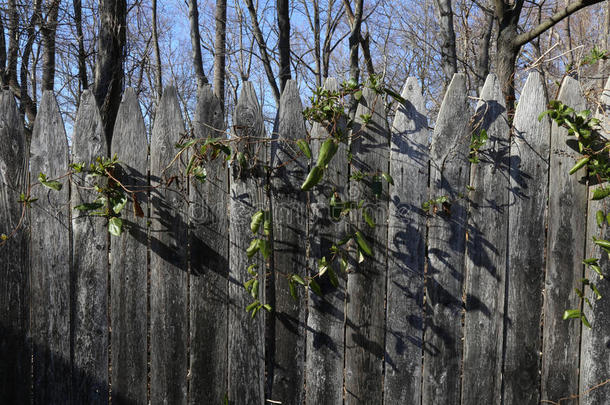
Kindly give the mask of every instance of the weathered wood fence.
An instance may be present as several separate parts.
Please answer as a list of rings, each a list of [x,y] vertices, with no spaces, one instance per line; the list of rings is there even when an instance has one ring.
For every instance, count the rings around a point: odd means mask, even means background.
[[[52,178],[64,176],[70,161],[90,161],[97,156],[117,153],[122,163],[118,179],[130,189],[147,190],[180,173],[176,165],[165,171],[185,130],[174,87],[166,88],[156,114],[150,147],[135,92],[125,91],[109,152],[92,94],[84,92],[73,130],[71,156],[58,106],[52,94],[44,93],[33,131],[29,156],[13,96],[6,92],[0,98],[0,233],[10,234],[22,220],[25,224],[0,250],[0,402],[8,404],[184,404],[302,404],[533,404],[581,393],[570,403],[601,404],[610,402],[610,385],[587,391],[610,376],[610,285],[605,281],[598,285],[604,297],[588,313],[592,330],[561,319],[564,309],[580,305],[574,292],[585,272],[581,259],[598,253],[590,240],[601,233],[594,218],[599,204],[588,200],[588,188],[581,175],[566,175],[576,156],[566,143],[566,131],[539,117],[547,102],[540,74],[532,73],[522,91],[511,132],[497,78],[489,75],[474,115],[470,111],[464,77],[456,74],[447,92],[433,131],[429,130],[424,103],[416,79],[407,80],[402,95],[407,101],[398,109],[390,129],[374,92],[365,91],[355,116],[371,113],[372,119],[350,146],[351,166],[343,143],[326,172],[323,185],[306,194],[299,189],[310,164],[291,141],[307,137],[297,85],[290,81],[282,96],[271,148],[260,148],[261,143],[238,142],[237,147],[275,165],[294,160],[269,181],[265,175],[244,177],[236,167],[209,166],[205,183],[172,182],[172,186],[137,194],[145,217],[124,211],[125,234],[109,238],[104,218],[77,215],[73,207],[92,196],[86,175],[71,186],[65,176],[61,192],[34,187],[32,208],[23,218],[19,195],[40,171]],[[328,253],[334,236],[345,230],[341,222],[328,221],[328,199],[332,190],[356,200],[374,201],[367,209],[378,226],[361,228],[375,251],[374,258],[351,265],[336,289],[322,278],[323,298],[301,290],[296,301],[289,295],[287,279],[275,275],[275,270],[304,275],[317,273],[316,259]],[[261,208],[273,212],[273,253],[270,263],[258,262],[262,291],[275,310],[252,318],[244,309],[252,300],[242,285],[247,279],[250,216]],[[252,85],[245,83],[235,111],[232,133],[242,137],[265,137],[262,114]],[[193,128],[197,137],[224,136],[222,108],[208,87],[199,93]],[[384,183],[382,199],[350,177],[350,170],[391,173],[395,184]],[[578,83],[566,77],[558,97],[578,110],[586,108]],[[470,133],[485,128],[490,138],[480,151],[480,164],[469,163]],[[450,202],[430,216],[421,209],[423,202],[446,194]],[[314,125],[311,143],[315,158],[326,129]],[[336,80],[327,80],[327,88],[338,88]],[[363,219],[352,215],[355,224],[364,224]],[[610,103],[607,93],[600,104]]]

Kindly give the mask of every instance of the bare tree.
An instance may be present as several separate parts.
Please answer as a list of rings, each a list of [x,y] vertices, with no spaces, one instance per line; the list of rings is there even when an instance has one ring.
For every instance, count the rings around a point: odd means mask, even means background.
[[[190,34],[191,41],[193,65],[197,82],[198,89],[204,85],[208,84],[208,80],[204,72],[201,51],[201,41],[199,29],[199,16],[197,0],[188,0],[189,10]]]
[[[224,109],[225,97],[226,56],[227,13],[227,0],[216,0],[215,23],[214,59],[214,74],[213,85],[214,93],[219,100]]]
[[[445,86],[447,86],[457,71],[456,37],[454,27],[452,4],[451,0],[435,0],[435,4],[438,15],[441,40],[441,45],[440,49],[441,57],[441,64],[444,75],[444,80]]]

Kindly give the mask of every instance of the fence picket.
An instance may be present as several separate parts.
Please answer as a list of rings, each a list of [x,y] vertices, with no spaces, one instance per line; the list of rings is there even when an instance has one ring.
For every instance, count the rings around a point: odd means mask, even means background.
[[[299,289],[296,300],[290,295],[288,278],[283,274],[297,274],[304,278],[306,274],[306,250],[304,246],[307,239],[306,193],[299,189],[307,174],[308,165],[307,158],[303,157],[295,141],[307,137],[303,116],[303,109],[296,81],[291,80],[286,83],[280,101],[276,128],[274,135],[276,141],[271,147],[271,167],[276,169],[271,181],[274,259],[273,263],[274,299],[266,298],[274,308],[272,315],[274,333],[273,353],[268,355],[273,361],[267,367],[272,376],[270,399],[301,404],[304,398],[304,373],[305,341],[304,329],[306,309],[306,295]]]
[[[388,183],[382,177],[383,172],[388,173],[389,151],[389,131],[387,125],[385,106],[382,97],[369,88],[364,88],[356,113],[350,148],[351,155],[352,177],[357,170],[366,176],[361,180],[350,180],[350,200],[357,202],[364,200],[363,210],[367,210],[376,227],[371,228],[365,221],[360,212],[355,210],[350,213],[350,219],[358,228],[373,254],[361,263],[356,252],[350,263],[347,284],[345,374],[346,404],[375,403],[382,403],[385,324],[385,299],[387,272],[387,255]],[[370,118],[367,124],[363,117],[368,114]]]
[[[465,79],[464,74],[455,74],[447,90],[436,123],[430,151],[430,199],[447,196],[451,203],[437,206],[437,212],[429,217],[428,230],[428,266],[426,282],[426,302],[425,311],[422,401],[423,405],[440,403],[453,404],[460,403],[462,348],[462,289],[464,277],[464,264],[467,209],[466,202],[458,198],[469,183],[469,111]]]
[[[421,207],[428,198],[429,140],[430,133],[426,115],[425,102],[416,78],[410,77],[406,82],[401,95],[406,100],[398,109],[393,123],[390,150],[390,174],[394,182],[390,187],[390,203],[389,210],[387,306],[385,356],[385,380],[384,403],[418,403],[421,399],[421,370],[423,351],[423,334],[424,316],[423,309],[426,232],[426,217]]]
[[[228,398],[231,404],[264,404],[265,357],[264,346],[263,313],[258,313],[254,319],[245,310],[246,306],[252,303],[254,299],[244,290],[244,282],[251,278],[247,271],[249,264],[256,264],[260,286],[259,295],[264,303],[264,288],[265,264],[258,253],[249,260],[246,251],[255,236],[248,230],[252,215],[259,210],[267,210],[265,192],[266,177],[262,167],[266,154],[265,143],[259,142],[265,133],[261,108],[257,100],[253,85],[245,81],[234,114],[234,135],[241,140],[235,145],[239,153],[243,153],[245,161],[244,166],[235,161],[231,168],[230,185],[230,223],[229,227],[230,239],[230,251],[229,266],[230,270],[229,293],[229,340],[228,344],[229,390]],[[253,160],[258,160],[255,166]]]
[[[39,173],[45,174],[48,179],[57,179],[63,187],[58,191],[38,185],[32,189],[31,197],[39,199],[32,205],[30,233],[34,238],[30,246],[32,335],[33,345],[33,404],[66,403],[70,402],[72,377],[71,366],[71,328],[70,319],[72,290],[71,285],[70,206],[70,189],[67,177],[62,177],[68,172],[68,144],[63,123],[56,100],[52,92],[44,91],[33,129],[30,156],[30,175],[32,184],[37,181]]]
[[[610,341],[610,310],[608,304],[603,301],[610,298],[610,284],[605,277],[602,281],[593,270],[587,268],[584,275],[595,284],[603,298],[599,301],[588,287],[587,296],[593,308],[589,308],[585,303],[582,307],[591,325],[591,329],[582,327],[580,381],[581,404],[586,405],[603,404],[610,396],[610,387],[606,385],[590,392],[586,391],[610,378],[610,356],[608,356],[608,345]],[[593,237],[605,239],[610,239],[610,234],[607,223],[601,230],[596,221],[596,214],[599,209],[605,214],[609,212],[607,200],[591,200],[594,191],[601,186],[590,184],[588,205],[586,258],[599,258],[599,263],[606,277],[610,276],[608,272],[610,261],[607,254],[593,243]],[[601,135],[606,135],[610,129],[610,121],[608,115],[610,111],[610,78],[600,98],[600,109],[598,116],[602,123]],[[608,187],[607,183],[604,187]]]
[[[207,176],[205,182],[192,180],[190,186],[190,224],[189,243],[191,266],[190,289],[190,320],[191,324],[190,337],[190,360],[191,373],[189,402],[193,404],[221,404],[227,394],[227,348],[228,318],[227,314],[229,265],[228,259],[228,170],[224,161],[225,155],[221,155],[207,164]],[[198,92],[198,100],[194,123],[195,136],[202,139],[213,138],[225,139],[223,110],[220,102],[208,85]]]
[[[73,240],[72,250],[75,297],[73,361],[74,369],[74,403],[101,404],[108,403],[108,310],[107,306],[108,254],[108,236],[105,218],[76,210],[77,205],[93,202],[100,194],[91,188],[98,183],[99,177],[94,177],[83,172],[72,175],[73,183],[71,197]],[[107,143],[100,116],[93,94],[86,89],[82,94],[74,126],[72,141],[72,162],[88,165],[95,162],[96,158],[107,156]]]
[[[188,283],[187,254],[187,203],[188,193],[187,184],[182,183],[180,177],[187,162],[184,154],[170,165],[178,150],[175,146],[184,136],[185,132],[175,87],[169,85],[164,90],[156,115],[151,138],[150,167],[151,190],[150,267],[151,271],[150,292],[151,339],[150,382],[151,403],[185,404],[187,395],[187,339],[188,335],[187,290]]]
[[[538,121],[538,116],[548,107],[541,75],[537,72],[531,72],[521,95],[514,119],[510,159],[509,241],[508,249],[507,298],[506,346],[504,370],[504,399],[506,403],[525,404],[534,405],[539,403],[540,391],[539,387],[542,297],[545,257],[545,218],[548,187],[549,154],[550,148],[550,122],[548,117]]]
[[[344,337],[344,318],[346,275],[343,271],[337,271],[338,285],[335,289],[325,277],[320,284],[325,297],[319,297],[311,291],[308,292],[308,304],[306,361],[306,403],[310,405],[331,405],[341,403],[343,399]],[[341,143],[336,153],[324,173],[324,180],[311,190],[309,197],[309,230],[310,256],[309,267],[312,274],[317,273],[318,267],[317,259],[331,255],[331,246],[346,234],[345,222],[335,222],[330,219],[329,200],[334,191],[345,201],[349,199],[346,186],[348,182],[347,145]],[[328,136],[328,131],[322,125],[315,123],[312,128],[310,145],[313,158],[317,157],[322,143]],[[323,88],[332,91],[337,91],[339,87],[336,79],[328,77]],[[345,131],[345,122],[341,122],[339,129]]]
[[[147,315],[147,295],[148,265],[147,260],[148,236],[147,231],[148,193],[148,161],[146,129],[135,91],[129,87],[125,92],[116,119],[111,148],[111,155],[117,154],[120,164],[116,171],[115,176],[125,187],[135,192],[129,196],[130,201],[123,210],[122,215],[125,231],[121,237],[111,237],[111,259],[110,263],[111,301],[112,403],[126,405],[147,404]],[[137,211],[133,206],[134,197],[140,207],[142,216],[135,215]]]
[[[586,230],[587,186],[580,181],[585,173],[583,168],[571,176],[567,173],[574,164],[579,154],[571,148],[576,147],[567,136],[567,130],[553,123],[551,133],[551,148],[549,186],[549,218],[547,242],[547,262],[545,288],[543,339],[542,379],[541,400],[555,400],[578,392],[580,323],[561,320],[565,309],[578,308],[579,304],[574,288],[579,286],[583,273],[583,264]],[[570,77],[566,77],[561,86],[558,99],[578,111],[585,109],[585,102],[579,83]]]
[[[31,381],[31,349],[29,343],[30,298],[29,277],[29,269],[27,257],[29,233],[23,205],[18,203],[21,192],[26,192],[26,159],[27,155],[24,128],[12,93],[3,90],[0,94],[0,235],[6,235],[7,241],[0,240],[0,280],[0,343],[0,390],[6,403],[24,404],[30,401]]]
[[[462,403],[492,403],[501,397],[501,381],[503,343],[505,283],[508,238],[509,136],[510,130],[500,84],[495,74],[489,74],[483,87],[471,131],[477,137],[483,129],[487,132],[488,140],[479,150],[479,162],[471,165],[471,186],[475,188],[469,193],[470,209],[468,216],[468,232],[465,288],[466,294],[464,332],[464,347]]]

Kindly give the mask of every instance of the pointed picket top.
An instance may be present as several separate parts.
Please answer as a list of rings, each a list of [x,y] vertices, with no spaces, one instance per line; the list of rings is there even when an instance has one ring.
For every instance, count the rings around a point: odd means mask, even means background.
[[[145,147],[148,143],[146,132],[146,128],[136,93],[133,88],[126,88],[116,118],[111,147],[111,155],[117,154],[120,160],[129,159],[129,166],[132,166],[138,170],[145,170],[146,158]]]
[[[5,184],[14,190],[22,190],[24,178],[26,153],[26,147],[24,130],[21,117],[19,115],[13,94],[9,91],[0,91],[0,184]]]
[[[68,143],[63,122],[58,105],[52,91],[44,91],[41,100],[37,115],[32,132],[32,138],[30,150],[31,156],[31,167],[35,168],[44,173],[49,177],[57,177],[63,174],[67,171],[68,159]],[[33,178],[37,177],[38,173],[33,173]]]
[[[251,82],[243,82],[242,85],[243,86],[234,112],[235,128],[236,135],[242,137],[260,137],[264,136],[264,125],[261,106],[258,101],[254,87]]]
[[[517,129],[516,133],[517,143],[523,140],[519,132],[528,132],[532,130],[536,130],[538,126],[548,127],[550,124],[548,116],[538,122],[539,114],[546,109],[547,100],[542,75],[536,71],[532,71],[528,76],[520,97],[515,113],[513,124]],[[537,137],[533,137],[527,141],[537,141]],[[543,111],[539,111],[541,106]]]
[[[197,100],[196,113],[194,119],[195,136],[199,138],[226,138],[226,133],[224,130],[224,120],[223,107],[218,98],[214,94],[210,85],[205,85],[197,91]]]
[[[100,114],[93,94],[90,90],[85,90],[82,94],[74,126],[72,141],[73,162],[84,162],[87,164],[92,163],[98,156],[107,156],[107,143],[101,120]]]
[[[151,152],[153,149],[153,145],[160,147],[164,146],[169,147],[169,150],[163,150],[163,154],[167,157],[169,152],[174,153],[175,145],[185,133],[176,87],[171,85],[165,88],[161,99],[159,103],[153,126],[151,141]],[[151,163],[151,168],[155,166]]]
[[[467,97],[466,80],[464,73],[456,73],[453,77],[447,89],[445,96],[441,105],[435,127],[430,153],[432,160],[440,162],[454,149],[456,145],[462,142],[460,138],[464,136],[464,122],[468,120],[469,116],[469,110]],[[438,137],[442,134],[442,138]]]
[[[279,140],[271,144],[271,152],[272,166],[279,166],[282,162],[293,161],[286,169],[290,171],[304,172],[307,168],[307,159],[298,157],[300,150],[294,141],[301,139],[306,139],[307,133],[303,116],[303,108],[297,84],[295,80],[288,80],[280,99],[279,109],[274,132],[273,137]]]

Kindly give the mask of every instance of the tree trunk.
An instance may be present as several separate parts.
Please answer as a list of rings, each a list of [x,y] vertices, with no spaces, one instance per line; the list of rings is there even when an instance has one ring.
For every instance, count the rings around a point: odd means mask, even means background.
[[[489,13],[486,20],[486,28],[481,41],[476,67],[475,78],[475,86],[480,93],[487,75],[489,74],[489,52],[491,37],[493,30],[494,22],[494,18],[493,14]]]
[[[515,66],[520,47],[513,43],[513,39],[516,34],[516,25],[510,24],[500,28],[497,42],[496,59],[496,73],[502,88],[506,103],[506,107],[510,118],[514,112],[515,98],[514,79],[516,66]]]
[[[280,92],[283,92],[286,82],[291,79],[290,52],[290,27],[289,4],[289,0],[277,0],[278,39],[279,58],[280,56],[279,65]]]
[[[124,75],[123,67],[126,36],[126,0],[100,0],[99,7],[100,26],[98,40],[98,52],[96,61],[94,93],[100,112],[108,144],[111,143],[113,127],[121,100]]]
[[[42,90],[54,90],[55,67],[56,43],[56,35],[59,6],[60,0],[53,0],[49,5],[46,18],[41,24],[41,32],[43,44],[43,58],[42,81]]]
[[[191,41],[193,64],[194,69],[197,80],[198,89],[200,89],[203,85],[208,84],[208,80],[203,70],[202,58],[200,42],[199,21],[199,17],[197,0],[188,0],[189,10],[190,34]]]
[[[82,25],[82,4],[81,0],[73,0],[74,15],[74,19],[77,36],[78,48],[78,53],[77,57],[78,61],[78,73],[80,88],[81,91],[88,89],[88,84],[86,64],[86,57],[84,47],[84,39]]]
[[[19,47],[19,40],[20,36],[19,27],[19,16],[16,1],[14,0],[8,0],[9,26],[9,40],[8,61],[5,75],[9,86],[17,94],[19,87],[19,85],[17,78],[17,66]]]
[[[225,87],[226,65],[226,27],[227,5],[226,0],[216,0],[216,6],[215,17],[216,23],[215,30],[214,67],[213,90],[216,97],[220,100],[220,104],[224,111],[225,105]]]
[[[156,63],[155,70],[156,72],[155,81],[157,89],[157,97],[160,101],[163,92],[162,71],[161,60],[160,53],[158,35],[157,24],[157,0],[152,0],[152,31],[153,43],[155,55]]]
[[[439,24],[441,40],[440,48],[441,52],[441,65],[444,75],[445,88],[447,86],[457,71],[456,38],[453,23],[453,13],[451,0],[434,0],[439,17]]]
[[[316,86],[321,88],[322,84],[322,75],[321,46],[320,16],[320,11],[319,7],[318,0],[313,0],[313,8],[314,48],[315,68]],[[332,21],[328,21],[329,26]]]
[[[358,82],[360,74],[359,63],[359,50],[361,35],[362,14],[363,0],[357,0],[354,14],[347,17],[350,17],[351,30],[348,41],[350,53],[350,78]],[[349,2],[346,1],[346,9],[349,9]]]

